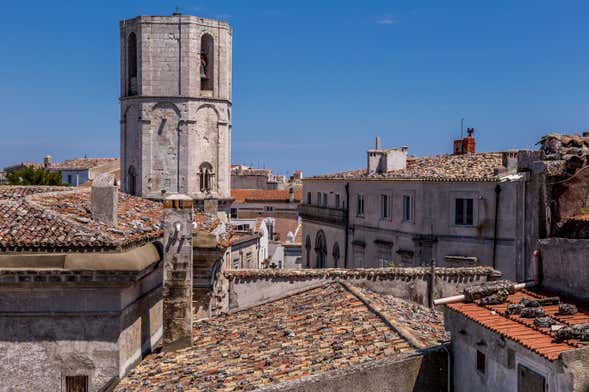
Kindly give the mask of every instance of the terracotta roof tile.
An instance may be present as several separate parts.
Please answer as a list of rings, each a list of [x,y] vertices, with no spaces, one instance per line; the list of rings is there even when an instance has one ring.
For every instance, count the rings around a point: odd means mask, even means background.
[[[523,299],[538,299],[547,297],[542,293],[538,293],[527,290],[522,290],[510,295],[506,303],[495,305],[481,305],[479,300],[472,303],[455,303],[447,305],[448,308],[463,315],[469,319],[490,330],[495,332],[504,337],[516,342],[549,360],[553,361],[557,359],[562,352],[583,347],[576,339],[568,339],[560,342],[555,339],[555,334],[550,327],[536,327],[533,318],[523,318],[519,315],[507,313],[507,305],[519,303]],[[589,311],[585,306],[577,305],[579,312],[572,316],[562,316],[558,314],[558,305],[542,306],[547,316],[557,321],[557,325],[568,326],[589,322]]]
[[[495,173],[495,169],[502,167],[502,153],[478,153],[474,154],[453,155],[447,154],[428,157],[410,158],[407,159],[407,168],[403,170],[396,170],[381,174],[376,173],[370,174],[364,169],[338,173],[317,176],[306,179],[335,179],[358,180],[381,180],[385,179],[408,180],[452,181],[496,180],[499,178]]]
[[[115,390],[121,392],[162,390],[173,384],[180,389],[197,391],[216,390],[224,391],[250,390],[287,381],[296,380],[328,371],[376,360],[398,356],[415,350],[409,343],[354,294],[339,283],[331,283],[272,302],[224,316],[194,323],[194,346],[180,351],[155,354],[148,357],[120,383]],[[417,312],[423,317],[422,323],[436,323],[443,329],[440,321],[427,317],[432,313],[426,309]],[[397,304],[384,301],[382,305],[393,309]]]
[[[58,163],[52,164],[50,169],[59,170],[84,170],[96,167],[101,166],[119,161],[119,158],[77,158]]]

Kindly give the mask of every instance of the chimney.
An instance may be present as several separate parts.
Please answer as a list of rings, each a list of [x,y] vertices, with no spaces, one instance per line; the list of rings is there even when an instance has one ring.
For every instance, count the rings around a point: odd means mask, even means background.
[[[475,139],[473,136],[474,128],[468,128],[467,130],[468,136],[462,139],[458,139],[453,141],[453,154],[455,155],[470,154],[474,154],[476,150],[475,148],[476,142],[475,144]]]
[[[375,150],[381,150],[381,141],[379,136],[376,137],[375,146]]]
[[[91,206],[92,218],[102,223],[113,226],[117,226],[118,193],[114,174],[106,173],[98,176],[93,180],[91,190]]]
[[[294,201],[294,190],[293,188],[289,188],[289,203],[293,203]]]
[[[163,270],[163,350],[168,351],[173,351],[183,348],[192,346],[193,298],[193,201],[190,197],[179,194],[167,196],[164,202],[163,233],[164,252],[163,259],[164,263]]]
[[[380,149],[380,138],[377,137],[377,141],[376,145],[379,149],[369,150],[367,151],[368,159],[367,169],[370,174],[375,173],[380,174],[396,170],[404,170],[407,164],[408,146],[404,146],[398,149],[392,149],[384,150]]]
[[[502,152],[502,164],[504,168],[505,168],[507,172],[514,172],[518,170],[518,150],[510,150]]]
[[[45,169],[47,169],[51,167],[52,161],[52,157],[50,155],[46,155],[44,158],[43,164]]]

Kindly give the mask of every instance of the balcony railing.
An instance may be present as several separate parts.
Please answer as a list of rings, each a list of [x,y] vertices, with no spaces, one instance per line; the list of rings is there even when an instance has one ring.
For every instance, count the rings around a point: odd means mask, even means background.
[[[301,217],[305,219],[322,222],[340,225],[345,225],[346,217],[346,210],[344,209],[325,207],[315,205],[303,204],[298,205],[298,211]]]

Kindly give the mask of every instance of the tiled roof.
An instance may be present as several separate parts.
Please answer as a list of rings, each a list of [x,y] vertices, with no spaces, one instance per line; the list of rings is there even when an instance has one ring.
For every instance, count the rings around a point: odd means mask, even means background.
[[[92,168],[119,161],[119,158],[78,158],[76,159],[67,160],[61,163],[56,163],[51,165],[51,169],[58,170],[84,170]]]
[[[119,193],[118,226],[110,226],[92,219],[90,207],[90,189],[83,190],[61,187],[0,187],[0,250],[56,251],[68,249],[115,249],[145,242],[161,236],[160,224],[163,210],[161,204]]]
[[[551,361],[558,359],[560,353],[586,346],[574,339],[568,339],[561,341],[555,340],[555,333],[551,327],[539,327],[534,324],[534,318],[523,318],[517,314],[507,314],[507,308],[509,304],[518,304],[523,298],[533,299],[546,298],[542,294],[526,290],[510,294],[506,302],[496,305],[481,305],[479,299],[473,303],[455,303],[447,305],[450,309],[463,315],[469,319],[494,332],[521,345]],[[559,315],[559,305],[553,305],[543,306],[545,315],[556,321],[557,325],[570,326],[589,322],[589,307],[577,305],[578,313],[571,315]]]
[[[447,154],[428,157],[412,158],[407,158],[407,167],[403,170],[395,170],[380,174],[376,173],[369,174],[366,169],[323,175],[308,178],[304,180],[323,179],[366,180],[384,180],[388,179],[399,180],[455,181],[497,180],[498,176],[495,173],[495,169],[502,167],[502,153],[479,153],[475,154],[451,155]]]
[[[180,351],[155,354],[148,357],[120,383],[115,390],[120,392],[164,390],[172,385],[179,390],[207,391],[214,390],[225,391],[250,390],[283,382],[294,381],[336,369],[344,369],[354,365],[402,355],[416,349],[363,300],[339,283],[331,283],[320,287],[289,296],[283,299],[257,306],[228,315],[194,323],[193,337],[194,346]],[[440,320],[431,315],[431,311],[415,305],[420,316],[422,325],[430,324],[435,330],[444,330]],[[382,302],[394,314],[398,302]],[[401,312],[406,315],[407,305],[403,304]],[[419,329],[419,333],[426,334],[425,329]]]
[[[289,203],[289,190],[272,190],[250,189],[233,189],[231,192],[231,196],[235,199],[235,203],[240,204],[248,202],[252,203],[261,202],[282,202]],[[299,203],[302,199],[302,190],[294,190],[294,202]]]
[[[111,226],[92,219],[90,197],[90,189],[62,187],[18,186],[0,186],[0,251],[51,251],[120,249],[141,244],[162,237],[161,224],[163,216],[163,207],[161,203],[152,201],[122,193],[118,194],[118,221],[116,226]],[[227,233],[216,215],[196,213],[194,217],[196,231],[219,232],[219,241],[222,246],[231,244],[226,241]]]

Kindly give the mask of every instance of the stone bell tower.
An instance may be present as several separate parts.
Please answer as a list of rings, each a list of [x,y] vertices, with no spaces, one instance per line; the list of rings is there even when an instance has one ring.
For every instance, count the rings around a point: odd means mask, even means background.
[[[221,208],[228,208],[230,199],[231,96],[232,88],[232,29],[224,22],[175,13],[171,16],[141,16],[120,22],[121,74],[121,188],[125,192],[153,199],[162,199],[174,193],[188,194],[198,205],[202,205],[205,199],[217,199]]]

